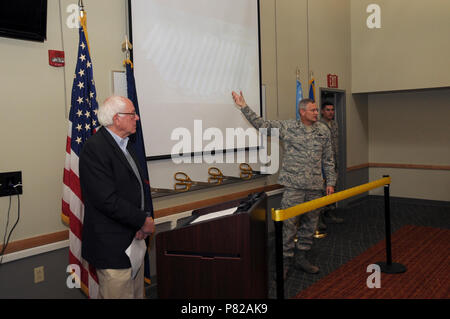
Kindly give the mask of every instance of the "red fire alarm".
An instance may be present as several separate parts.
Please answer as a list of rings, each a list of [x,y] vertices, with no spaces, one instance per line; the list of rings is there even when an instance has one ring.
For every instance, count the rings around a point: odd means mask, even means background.
[[[50,66],[59,67],[63,67],[65,64],[64,51],[49,50],[49,64]]]
[[[338,88],[338,76],[334,74],[328,74],[327,77],[327,84],[329,88]]]

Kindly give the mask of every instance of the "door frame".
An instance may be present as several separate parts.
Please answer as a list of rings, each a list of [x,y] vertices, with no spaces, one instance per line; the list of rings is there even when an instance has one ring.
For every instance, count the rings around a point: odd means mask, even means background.
[[[338,182],[336,186],[337,191],[345,190],[346,186],[347,163],[346,130],[346,91],[341,89],[327,88],[323,88],[319,88],[320,100],[319,111],[321,108],[322,103],[326,101],[330,101],[334,103],[335,109],[335,120],[338,124],[339,144],[339,156],[338,160],[340,164],[338,168]],[[333,96],[331,98],[326,96]]]

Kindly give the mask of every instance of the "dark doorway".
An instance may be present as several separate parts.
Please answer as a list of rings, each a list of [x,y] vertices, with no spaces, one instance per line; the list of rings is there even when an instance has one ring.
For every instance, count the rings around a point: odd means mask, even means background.
[[[339,149],[338,164],[338,179],[336,191],[344,190],[346,186],[346,166],[347,168],[346,159],[346,95],[344,90],[324,88],[320,88],[320,102],[319,109],[325,101],[331,103],[335,106],[335,120],[338,126],[339,143],[338,147]]]

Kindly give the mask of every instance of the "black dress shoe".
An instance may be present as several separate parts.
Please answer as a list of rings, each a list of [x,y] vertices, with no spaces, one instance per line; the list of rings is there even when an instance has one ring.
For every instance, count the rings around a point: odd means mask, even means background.
[[[298,250],[296,254],[294,264],[295,268],[303,271],[310,274],[315,274],[319,273],[319,267],[311,264],[306,258],[306,251],[302,250]]]
[[[340,224],[344,222],[344,219],[342,218],[337,217],[334,213],[333,210],[328,210],[323,213],[325,222],[327,223]]]

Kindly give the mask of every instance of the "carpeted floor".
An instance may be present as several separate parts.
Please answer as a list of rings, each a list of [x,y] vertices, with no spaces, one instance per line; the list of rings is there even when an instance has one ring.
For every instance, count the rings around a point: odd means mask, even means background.
[[[403,227],[392,235],[392,252],[395,257],[394,262],[406,266],[406,272],[394,274],[379,273],[379,279],[375,278],[376,274],[372,270],[367,271],[368,266],[380,261],[386,261],[385,239],[380,242],[298,294],[295,298],[304,299],[390,299],[437,299],[450,298],[450,254],[450,230],[446,229],[408,225]],[[373,287],[378,280],[379,287]],[[369,280],[370,289],[367,284]]]
[[[298,270],[294,270],[285,282],[285,299],[294,298],[305,289],[328,275],[340,267],[378,243],[385,239],[384,210],[384,202],[382,197],[372,197],[355,204],[342,211],[338,215],[346,220],[343,224],[329,224],[327,237],[320,239],[316,239],[312,250],[309,255],[310,261],[319,266],[320,274],[307,274]],[[446,203],[433,205],[426,205],[416,201],[410,201],[402,199],[391,199],[391,229],[393,234],[405,225],[412,225],[446,229],[450,229],[450,208]],[[275,265],[273,237],[269,243],[270,250],[269,259],[269,298],[276,298]],[[393,261],[397,262],[398,253],[393,251]],[[365,266],[378,261],[385,261],[385,256],[379,260],[373,260]],[[365,273],[366,280],[371,273]]]

